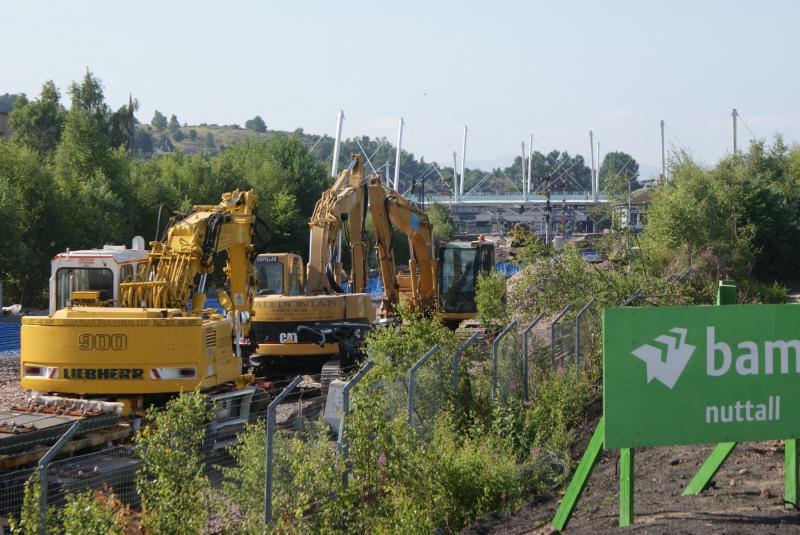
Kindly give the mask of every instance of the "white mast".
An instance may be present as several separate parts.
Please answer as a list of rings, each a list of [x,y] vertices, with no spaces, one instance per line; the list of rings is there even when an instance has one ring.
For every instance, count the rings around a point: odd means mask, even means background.
[[[527,182],[526,189],[527,193],[526,198],[530,195],[531,187],[532,166],[533,146],[533,135],[531,132],[529,140],[529,156],[528,165]]]
[[[521,170],[522,180],[523,200],[527,201],[528,192],[527,191],[527,186],[525,168],[525,158],[526,156],[525,143],[524,140],[521,144],[522,151],[521,154]]]
[[[334,148],[332,163],[331,174],[332,178],[336,178],[338,171],[338,165],[339,153],[341,137],[342,123],[344,118],[343,110],[339,110],[337,117],[337,127]]]
[[[453,151],[453,182],[454,200],[457,202],[459,198],[459,183],[457,167],[457,155],[456,151]]]
[[[591,190],[593,199],[596,199],[598,186],[597,177],[597,172],[595,162],[595,156],[593,136],[593,132],[591,129],[589,132],[590,142],[591,164]],[[599,152],[598,155],[599,158]]]
[[[461,163],[461,174],[459,188],[459,195],[463,195],[464,190],[465,172],[466,151],[467,139],[468,128],[465,124],[463,132],[462,158]]]
[[[404,125],[404,119],[400,117],[398,127],[398,135],[396,151],[396,157],[394,179],[393,189],[397,190],[399,182],[400,174],[400,163],[402,140],[403,131]]]

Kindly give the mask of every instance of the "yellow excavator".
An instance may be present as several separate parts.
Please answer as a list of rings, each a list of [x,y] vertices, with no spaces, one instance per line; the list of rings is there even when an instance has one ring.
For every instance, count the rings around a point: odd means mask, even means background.
[[[25,317],[21,329],[21,387],[43,394],[38,405],[54,406],[87,407],[124,414],[139,411],[183,391],[199,388],[221,400],[219,418],[243,419],[258,387],[251,374],[244,374],[239,343],[248,333],[256,280],[253,267],[255,214],[258,198],[254,191],[235,191],[223,194],[219,205],[195,205],[189,213],[173,217],[162,241],[153,241],[146,262],[141,262],[128,281],[118,283],[119,306],[66,306],[45,317]],[[218,295],[227,317],[205,307],[206,278],[214,271],[214,258],[220,251],[228,254],[224,270],[230,291],[221,291]],[[70,301],[80,302],[80,293]]]
[[[250,337],[253,345],[250,361],[257,371],[264,370],[273,375],[277,373],[322,373],[323,388],[338,375],[341,366],[352,364],[359,355],[362,343],[375,318],[374,310],[368,293],[366,260],[369,246],[364,227],[367,207],[367,193],[361,157],[354,155],[348,167],[340,173],[334,183],[317,202],[309,222],[310,237],[307,279],[303,276],[302,261],[298,255],[286,253],[267,253],[258,255],[255,264],[259,287],[254,300],[254,314]],[[350,292],[343,287],[345,277],[341,258],[344,246],[349,252],[351,268],[348,280]]]
[[[397,303],[405,303],[418,312],[439,314],[448,326],[455,329],[461,321],[476,318],[475,294],[479,276],[493,272],[495,267],[494,245],[490,242],[479,240],[468,242],[459,241],[442,243],[437,247],[433,242],[433,226],[423,209],[397,192],[383,185],[379,176],[374,174],[369,177],[369,205],[376,236],[376,245],[384,288],[383,315],[392,315]],[[409,240],[410,257],[408,265],[408,273],[396,272],[392,227],[398,228]]]

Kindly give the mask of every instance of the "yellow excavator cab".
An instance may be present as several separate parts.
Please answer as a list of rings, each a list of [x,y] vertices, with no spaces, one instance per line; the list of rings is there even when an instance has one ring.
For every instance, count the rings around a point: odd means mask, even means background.
[[[293,253],[264,253],[257,256],[255,262],[255,267],[258,283],[257,296],[276,295],[300,295],[304,293],[305,281],[302,258],[298,255]]]

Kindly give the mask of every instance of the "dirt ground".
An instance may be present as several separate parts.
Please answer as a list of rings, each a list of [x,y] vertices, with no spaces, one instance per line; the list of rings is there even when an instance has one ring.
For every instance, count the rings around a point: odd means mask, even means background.
[[[769,534],[800,533],[800,512],[792,507],[784,507],[783,499],[784,483],[784,454],[782,441],[739,444],[701,496],[682,497],[681,493],[713,448],[709,446],[694,446],[639,449],[634,452],[635,504],[634,525],[623,529],[618,528],[619,497],[618,454],[613,451],[604,452],[589,480],[565,533],[601,535],[624,533],[651,534]],[[566,485],[555,492],[535,497],[514,513],[491,514],[481,519],[474,525],[462,531],[462,535],[548,534],[554,532],[549,525]],[[592,423],[587,425],[580,443],[584,446],[597,418],[592,418]]]

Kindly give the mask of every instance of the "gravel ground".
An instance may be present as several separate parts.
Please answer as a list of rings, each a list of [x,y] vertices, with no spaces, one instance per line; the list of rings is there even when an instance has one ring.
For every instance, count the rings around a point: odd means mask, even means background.
[[[27,396],[25,391],[20,386],[19,358],[18,354],[13,353],[0,355],[0,408],[4,409],[16,404],[24,402]]]

